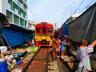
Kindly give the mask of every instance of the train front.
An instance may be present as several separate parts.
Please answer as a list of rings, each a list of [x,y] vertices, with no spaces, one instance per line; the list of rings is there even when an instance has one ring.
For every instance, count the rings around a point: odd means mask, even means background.
[[[36,46],[49,46],[51,41],[50,36],[53,36],[54,34],[54,28],[53,24],[47,23],[48,22],[44,22],[40,23],[35,26],[36,27],[35,30],[36,28],[35,33],[35,42]]]

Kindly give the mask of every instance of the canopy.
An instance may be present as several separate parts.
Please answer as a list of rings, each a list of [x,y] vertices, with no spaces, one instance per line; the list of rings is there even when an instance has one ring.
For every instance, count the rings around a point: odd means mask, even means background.
[[[64,23],[62,26],[62,36],[61,34],[62,38],[64,35],[68,35],[68,25]]]
[[[33,36],[33,32],[25,29],[21,27],[17,26],[11,24],[10,27],[4,28],[1,30],[3,36],[5,40],[8,45],[8,46],[12,47],[24,44],[24,43],[32,40]]]

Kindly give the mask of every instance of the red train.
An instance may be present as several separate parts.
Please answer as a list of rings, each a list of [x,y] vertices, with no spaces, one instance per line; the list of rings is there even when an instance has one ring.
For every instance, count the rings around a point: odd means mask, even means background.
[[[50,40],[51,42],[50,36],[53,36],[54,34],[54,25],[50,23],[45,22],[41,22],[41,23],[36,24],[35,29],[35,42],[36,46],[49,46]]]

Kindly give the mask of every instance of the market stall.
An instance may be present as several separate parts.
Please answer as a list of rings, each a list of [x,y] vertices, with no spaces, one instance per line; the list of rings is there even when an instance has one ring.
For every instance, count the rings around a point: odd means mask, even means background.
[[[34,46],[28,46],[28,45],[27,43],[32,41],[32,40],[34,37],[34,32],[23,27],[18,26],[13,24],[9,24],[8,20],[7,19],[4,15],[0,13],[0,72],[6,72],[10,71],[17,65],[19,65],[26,62],[27,60],[25,59],[29,56],[30,58],[30,55],[38,50],[38,47]]]

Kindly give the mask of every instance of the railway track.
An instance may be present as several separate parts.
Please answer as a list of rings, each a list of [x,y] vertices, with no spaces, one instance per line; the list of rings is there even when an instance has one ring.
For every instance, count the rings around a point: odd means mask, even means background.
[[[40,48],[38,51],[30,61],[26,67],[23,71],[24,72],[48,72],[48,48]]]

